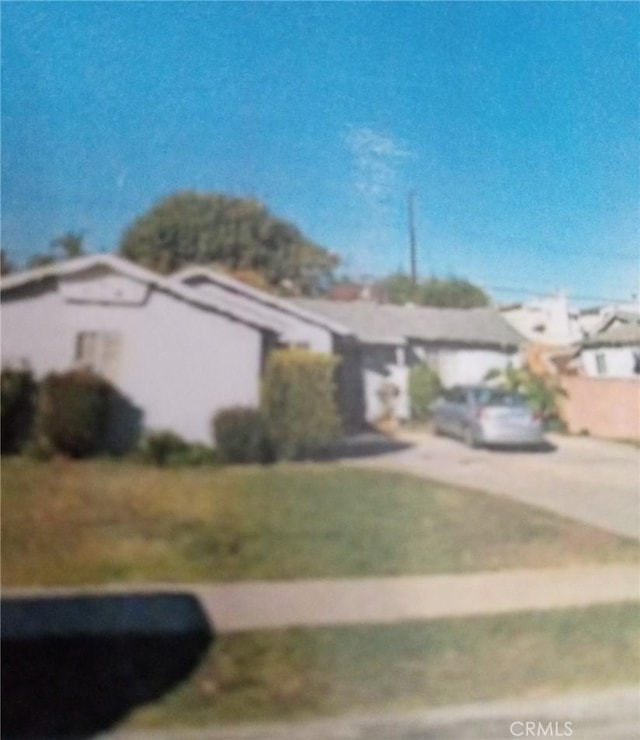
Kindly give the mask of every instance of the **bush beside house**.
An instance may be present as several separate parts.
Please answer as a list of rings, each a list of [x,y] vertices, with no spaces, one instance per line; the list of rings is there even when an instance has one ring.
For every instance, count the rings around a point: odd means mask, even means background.
[[[441,390],[441,384],[439,376],[436,372],[426,365],[417,365],[412,367],[409,373],[409,394],[411,419],[415,421],[425,422],[429,420],[431,412],[431,406],[438,396]]]
[[[22,450],[31,436],[36,402],[37,387],[30,369],[2,369],[1,378],[0,411],[1,419],[1,433],[0,437],[2,453],[15,453]]]
[[[335,357],[300,349],[275,350],[268,359],[263,381],[261,407],[275,454],[279,458],[304,458],[318,453],[341,437],[342,431],[335,395],[334,374],[337,361]]]
[[[52,373],[45,377],[40,386],[38,396],[35,425],[36,429],[36,443],[44,443],[50,445],[54,450],[73,457],[84,457],[99,451],[103,446],[107,426],[111,386],[103,379],[86,370],[73,370],[63,373]]]
[[[238,406],[225,409],[216,414],[213,420],[212,428],[216,449],[222,461],[230,463],[263,463],[270,462],[273,458],[273,453],[267,432],[267,427],[262,414],[258,409]]]

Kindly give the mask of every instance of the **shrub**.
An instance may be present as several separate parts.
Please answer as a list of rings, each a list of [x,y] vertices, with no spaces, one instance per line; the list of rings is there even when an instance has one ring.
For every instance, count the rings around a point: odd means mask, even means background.
[[[411,419],[419,421],[428,421],[431,413],[431,406],[438,396],[441,390],[441,383],[438,374],[426,365],[418,365],[411,368],[409,375],[409,394]]]
[[[139,461],[159,466],[196,466],[213,463],[216,459],[215,451],[205,445],[197,443],[189,443],[177,434],[169,430],[160,430],[151,432],[144,436],[137,448],[135,456]]]
[[[38,441],[43,444],[48,444],[56,451],[74,457],[83,457],[99,451],[103,446],[109,410],[110,385],[103,379],[86,370],[74,370],[63,373],[51,373],[42,382],[38,396],[36,419],[36,428]]]
[[[37,386],[30,371],[21,369],[3,369],[1,373],[0,414],[1,437],[0,437],[2,453],[12,453],[20,451],[28,441],[31,433],[34,417]]]
[[[224,462],[235,463],[263,463],[271,461],[273,457],[265,422],[262,415],[258,409],[238,406],[224,409],[217,413],[213,420],[213,433],[218,453]]]
[[[341,424],[335,400],[334,373],[337,362],[336,358],[299,349],[274,350],[267,363],[263,384],[261,406],[276,455],[285,458],[305,457],[318,453],[341,436]]]

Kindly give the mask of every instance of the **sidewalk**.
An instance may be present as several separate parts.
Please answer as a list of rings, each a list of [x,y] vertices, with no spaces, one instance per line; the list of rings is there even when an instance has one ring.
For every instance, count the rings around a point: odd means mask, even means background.
[[[557,609],[640,599],[640,584],[636,565],[612,565],[555,569],[501,571],[451,575],[419,576],[277,582],[240,582],[225,584],[128,584],[100,587],[54,589],[10,589],[3,592],[4,597],[34,596],[45,597],[83,595],[177,593],[194,595],[216,631],[220,633],[251,630],[394,622],[468,616],[477,616],[520,611]]]

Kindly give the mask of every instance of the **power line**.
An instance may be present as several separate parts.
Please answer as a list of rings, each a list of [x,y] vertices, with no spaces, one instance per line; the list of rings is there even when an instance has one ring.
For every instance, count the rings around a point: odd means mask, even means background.
[[[547,289],[539,289],[516,287],[485,285],[482,286],[491,292],[504,293],[517,293],[540,297],[554,295],[558,292],[551,291]],[[571,300],[578,301],[600,302],[607,303],[626,303],[633,299],[629,297],[625,298],[616,298],[590,295],[574,294],[567,290],[567,295]]]

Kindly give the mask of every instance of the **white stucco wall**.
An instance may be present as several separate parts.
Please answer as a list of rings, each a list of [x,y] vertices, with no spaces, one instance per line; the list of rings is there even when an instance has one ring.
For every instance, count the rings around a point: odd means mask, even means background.
[[[449,387],[456,385],[461,385],[482,383],[490,370],[504,370],[510,363],[516,367],[519,363],[518,353],[508,353],[491,350],[473,349],[457,349],[445,350],[438,350],[438,372],[443,385]]]
[[[144,306],[65,302],[59,292],[54,290],[2,302],[2,353],[4,365],[26,360],[39,377],[52,370],[61,371],[73,366],[77,332],[117,332],[120,336],[120,355],[113,380],[121,392],[144,411],[143,425],[145,429],[169,428],[189,440],[210,443],[210,419],[217,409],[236,404],[255,405],[258,401],[263,336],[259,330],[195,306],[158,290],[153,290]]]
[[[450,349],[415,344],[411,349],[413,356],[419,361],[429,365],[439,376],[442,383],[445,387],[482,383],[490,370],[504,370],[510,363],[515,367],[520,367],[522,360],[519,352],[464,348]]]
[[[640,352],[640,347],[603,347],[583,350],[581,354],[582,364],[585,374],[590,377],[629,378],[638,378],[639,376],[634,372],[635,362],[634,353]],[[601,355],[604,361],[604,373],[598,369],[598,355]]]

